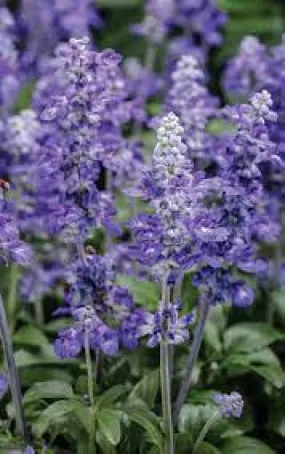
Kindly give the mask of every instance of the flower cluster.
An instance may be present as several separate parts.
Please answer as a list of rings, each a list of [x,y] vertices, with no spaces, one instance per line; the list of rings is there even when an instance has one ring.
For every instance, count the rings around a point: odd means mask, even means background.
[[[266,272],[266,266],[263,260],[257,259],[257,251],[256,240],[274,241],[279,233],[279,220],[276,214],[269,219],[268,214],[270,201],[266,193],[262,171],[264,165],[269,162],[280,166],[280,160],[273,142],[269,139],[268,122],[276,120],[276,114],[271,110],[272,104],[270,96],[266,91],[255,95],[249,104],[224,109],[224,113],[234,126],[233,131],[226,135],[220,145],[217,161],[219,165],[218,176],[223,183],[220,189],[218,196],[212,205],[204,212],[206,216],[202,221],[200,232],[205,233],[204,238],[200,235],[199,249],[202,253],[201,259],[208,264],[202,267],[195,276],[194,282],[205,294],[208,301],[216,303],[232,300],[234,304],[242,307],[250,305],[253,300],[253,291],[243,282],[233,277],[229,271],[229,266],[236,268],[243,272],[262,274]],[[215,240],[213,240],[211,228],[215,224]]]
[[[198,61],[191,55],[184,55],[177,63],[176,67],[171,76],[172,82],[172,86],[169,91],[166,106],[167,110],[173,112],[178,116],[185,131],[185,139],[192,159],[197,158],[204,158],[212,153],[213,145],[213,139],[210,135],[206,133],[206,127],[210,118],[216,114],[217,100],[209,94],[206,84],[205,75]]]
[[[148,0],[146,3],[145,13],[145,17],[143,22],[132,27],[133,32],[137,34],[145,37],[149,39],[156,44],[161,44],[167,35],[170,29],[171,24],[175,13],[175,2],[172,0]]]
[[[14,202],[13,211],[18,223],[21,233],[29,234],[34,233],[40,229],[37,213],[37,204],[36,169],[36,163],[38,159],[39,151],[40,126],[35,113],[31,110],[21,111],[20,115],[14,115],[2,121],[0,125],[1,141],[1,147],[6,159],[6,168],[3,170],[9,180],[14,197]]]
[[[120,104],[124,97],[123,82],[119,68],[120,56],[113,51],[95,52],[90,49],[88,38],[73,39],[67,44],[60,46],[56,53],[56,62],[57,70],[53,76],[49,74],[44,82],[39,84],[39,92],[37,96],[37,104],[43,125],[48,128],[43,146],[39,174],[43,173],[50,176],[43,181],[40,177],[40,186],[49,184],[50,179],[51,199],[54,195],[54,201],[48,204],[54,208],[52,218],[54,232],[62,231],[67,240],[78,239],[81,243],[96,226],[104,225],[114,232],[110,221],[115,212],[110,195],[105,191],[99,191],[96,185],[103,164],[112,162],[112,156],[117,153],[121,145],[120,124],[128,113]],[[47,100],[46,95],[47,90],[53,93]]]
[[[135,309],[132,297],[124,287],[119,287],[113,283],[113,275],[105,258],[92,254],[86,254],[84,262],[78,258],[67,278],[67,288],[65,298],[67,305],[67,311],[72,314],[75,321],[73,326],[60,332],[58,338],[55,342],[55,350],[58,357],[66,358],[78,355],[84,346],[84,333],[88,333],[90,345],[93,349],[100,348],[106,355],[113,356],[118,353],[120,342],[129,349],[138,346],[138,340],[141,335],[139,328],[145,319],[147,313],[143,310]]]
[[[285,143],[284,132],[284,96],[285,82],[284,75],[285,51],[284,38],[281,44],[275,47],[267,49],[266,46],[260,43],[257,38],[250,36],[243,40],[238,54],[231,60],[227,66],[224,78],[224,87],[227,92],[232,98],[239,97],[247,97],[259,90],[265,89],[271,94],[273,106],[273,110],[278,114],[277,121],[269,125],[269,133],[271,140],[277,144],[279,156],[284,160]],[[266,170],[266,187],[273,204],[279,203],[284,205],[285,188],[282,170],[268,166]]]
[[[174,344],[174,345],[182,343],[189,339],[189,327],[194,319],[194,314],[190,313],[179,317],[179,311],[181,308],[179,302],[173,302],[168,309],[160,310],[152,314],[146,314],[144,321],[139,328],[139,336],[149,335],[149,339],[147,343],[148,347],[154,347],[161,343],[164,338],[169,344]]]
[[[56,46],[61,42],[67,41],[73,37],[81,38],[88,35],[90,26],[100,27],[102,23],[95,6],[94,2],[89,0],[67,0],[61,1],[53,0],[47,3],[40,0],[22,0],[19,14],[25,42],[25,51],[22,57],[22,66],[27,70],[36,69],[41,62],[44,56],[51,56]]]
[[[220,44],[222,38],[220,30],[224,25],[227,18],[224,12],[220,11],[213,0],[201,0],[197,1],[189,0],[180,0],[176,1],[172,0],[148,0],[146,4],[146,16],[144,22],[134,28],[135,32],[151,39],[156,43],[160,43],[175,27],[181,28],[181,34],[185,37],[188,42],[188,53],[192,47],[199,46],[205,49]]]
[[[131,221],[130,225],[137,240],[133,246],[132,252],[137,259],[147,265],[154,265],[162,261],[174,261],[174,255],[189,239],[189,234],[184,223],[185,211],[190,209],[190,204],[186,198],[190,195],[186,188],[192,183],[191,164],[187,155],[187,147],[182,141],[183,130],[175,114],[171,113],[163,119],[157,132],[158,142],[154,151],[151,170],[146,175],[143,181],[142,195],[151,200],[151,204],[155,210],[155,215],[140,215]]]
[[[7,8],[0,6],[0,118],[10,109],[14,102],[19,86],[18,54],[15,45],[15,22],[13,17]]]
[[[237,186],[241,196],[247,200],[243,204],[252,219],[246,219],[245,230],[239,224],[239,235],[249,236],[247,235],[253,231],[248,232],[248,228],[252,229],[258,238],[264,241],[274,241],[279,232],[278,223],[279,221],[277,213],[269,218],[266,215],[268,209],[272,210],[272,201],[269,194],[266,190],[266,184],[264,176],[264,169],[270,168],[274,171],[278,171],[282,166],[282,162],[280,158],[278,149],[270,137],[270,125],[277,120],[277,115],[272,109],[273,104],[270,94],[266,91],[261,91],[252,97],[250,104],[237,106],[225,110],[226,116],[235,123],[236,131],[226,144],[225,149],[225,154],[221,154],[220,164],[222,178],[226,175],[231,175],[230,181],[232,190]],[[239,209],[242,210],[242,204],[239,200]],[[268,229],[268,222],[272,223]],[[267,172],[265,169],[265,177]]]
[[[225,418],[229,418],[233,417],[239,419],[242,415],[244,403],[241,394],[235,391],[234,391],[229,394],[224,394],[218,393],[213,396],[213,400],[217,405],[221,416]]]
[[[11,208],[9,202],[5,200],[5,193],[9,187],[9,185],[5,180],[0,180],[0,261],[5,264],[12,262],[15,262],[21,265],[25,265],[29,263],[31,259],[31,248],[23,242],[20,238],[16,219],[11,214]]]
[[[141,215],[131,221],[130,225],[133,230],[135,241],[131,251],[139,261],[145,264],[179,268],[183,270],[198,267],[193,282],[207,295],[209,304],[214,304],[232,301],[236,305],[244,307],[250,305],[253,300],[253,292],[245,282],[236,279],[229,270],[232,266],[248,273],[264,273],[266,268],[264,262],[256,259],[256,238],[268,241],[275,240],[279,232],[278,218],[274,216],[268,225],[268,209],[270,202],[266,196],[261,166],[269,162],[279,167],[280,163],[276,148],[269,137],[268,124],[276,119],[276,114],[271,110],[272,102],[268,92],[263,92],[253,97],[250,104],[225,109],[223,115],[234,124],[233,131],[226,134],[221,144],[217,158],[216,176],[208,177],[202,172],[193,170],[187,147],[181,140],[184,132],[173,112],[163,119],[158,130],[158,141],[153,157],[152,168],[143,181],[142,188],[143,195],[150,200],[156,214]]]

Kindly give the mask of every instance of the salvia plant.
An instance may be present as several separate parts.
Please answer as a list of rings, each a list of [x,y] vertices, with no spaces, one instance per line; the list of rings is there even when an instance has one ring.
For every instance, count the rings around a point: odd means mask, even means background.
[[[20,0],[13,2],[0,1],[0,326],[1,348],[0,381],[0,454],[237,454],[282,454],[285,445],[284,358],[285,334],[283,241],[285,136],[285,41],[282,35],[282,11],[278,4],[259,10],[275,17],[275,43],[268,42],[266,33],[240,27],[248,14],[255,25],[256,4],[243,6],[243,2],[206,0],[97,0]],[[235,29],[240,45],[225,61],[232,44],[227,41]]]

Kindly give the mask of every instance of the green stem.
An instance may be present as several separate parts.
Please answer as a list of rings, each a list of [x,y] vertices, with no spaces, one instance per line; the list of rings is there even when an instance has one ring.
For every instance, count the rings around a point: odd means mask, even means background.
[[[35,317],[36,321],[39,325],[43,325],[45,321],[44,314],[43,305],[43,301],[40,299],[39,299],[34,302]]]
[[[95,360],[94,373],[94,377],[96,384],[98,383],[99,375],[100,359],[100,348],[98,347],[95,352]]]
[[[198,454],[198,450],[201,445],[203,442],[207,434],[215,422],[219,419],[220,415],[220,413],[216,411],[209,419],[205,424],[200,433],[195,443],[193,450],[193,454]]]
[[[0,293],[0,333],[2,341],[4,356],[9,378],[9,381],[12,398],[15,411],[16,427],[18,434],[27,440],[27,434],[23,408],[22,403],[22,399],[20,383],[18,372],[17,370],[13,353],[13,347],[7,319],[2,297]]]
[[[179,300],[180,302],[182,295],[182,290],[184,275],[184,273],[180,273],[177,278],[175,284],[174,283],[173,298],[175,300]]]
[[[85,357],[87,369],[88,387],[88,394],[91,407],[94,407],[95,401],[94,401],[93,380],[92,362],[91,355],[90,347],[89,334],[88,329],[85,329],[84,339],[85,351]]]
[[[93,421],[95,405],[94,394],[93,380],[92,361],[90,347],[89,332],[86,327],[84,335],[85,357],[87,369],[88,389],[88,394],[90,403],[91,419],[91,428],[89,436],[89,454],[94,454],[96,448],[95,447],[94,438],[95,440],[94,425],[94,419]]]
[[[167,339],[163,338],[160,344],[160,369],[161,389],[162,405],[164,428],[166,437],[165,450],[165,454],[174,454],[174,438],[172,418],[171,390],[170,368],[169,359],[169,345]],[[167,310],[169,306],[169,290],[167,286],[167,282],[168,274],[163,281],[162,286],[162,293],[161,310]]]
[[[17,301],[17,286],[18,282],[19,270],[18,265],[14,264],[12,264],[10,269],[9,286],[9,290],[7,302],[7,316],[11,332],[13,333],[16,323],[16,317],[18,304]]]
[[[200,349],[203,337],[204,330],[208,314],[210,307],[208,301],[203,298],[200,303],[201,305],[200,317],[197,325],[195,330],[194,339],[192,345],[191,350],[186,363],[186,368],[184,376],[180,386],[175,408],[174,415],[174,423],[177,424],[180,412],[183,404],[187,396],[191,383],[192,375],[194,366],[196,362]]]

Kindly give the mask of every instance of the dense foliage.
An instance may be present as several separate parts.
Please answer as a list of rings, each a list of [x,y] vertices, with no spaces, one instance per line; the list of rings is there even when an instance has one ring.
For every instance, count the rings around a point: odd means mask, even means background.
[[[285,9],[282,1],[250,0],[4,0],[0,2],[0,332],[1,341],[0,388],[0,453],[29,454],[269,454],[285,452],[285,314],[283,246],[283,211],[285,200],[285,38]]]

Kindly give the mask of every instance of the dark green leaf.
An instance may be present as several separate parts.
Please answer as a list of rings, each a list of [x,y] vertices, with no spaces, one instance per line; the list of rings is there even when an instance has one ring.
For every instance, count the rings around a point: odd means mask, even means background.
[[[202,405],[185,404],[182,408],[180,415],[179,422],[179,432],[185,432],[190,433],[196,438],[203,426],[212,416],[215,411],[215,406],[210,404]]]
[[[33,427],[35,432],[36,436],[40,437],[53,426],[55,426],[69,415],[75,416],[87,433],[90,433],[91,421],[89,410],[78,401],[76,400],[61,400],[52,404],[43,411],[36,422]]]
[[[116,450],[114,446],[109,442],[101,431],[97,431],[96,436],[96,441],[104,454],[116,454]],[[82,454],[86,454],[86,450],[85,453],[83,452]]]
[[[97,415],[97,420],[101,431],[104,435],[107,440],[115,447],[120,441],[121,437],[121,426],[120,424],[121,414],[118,410],[102,409]]]
[[[159,369],[152,371],[145,375],[141,381],[139,381],[133,389],[129,397],[130,403],[134,399],[139,398],[146,402],[150,409],[154,407],[156,399],[159,389],[160,380],[159,373]]]
[[[13,340],[16,344],[21,345],[25,345],[41,347],[49,344],[49,342],[46,336],[44,335],[40,329],[34,326],[30,325],[26,325],[18,330],[14,336]]]
[[[189,454],[189,452],[191,452],[190,448],[192,447],[193,443],[193,441],[191,435],[187,433],[180,433],[175,436],[175,450],[176,454]]]
[[[278,340],[284,339],[285,335],[267,324],[263,323],[241,323],[243,324],[238,324],[231,327],[226,331],[224,338],[225,347],[227,351],[234,352],[250,352],[261,349]]]
[[[65,317],[67,318],[61,318],[57,319],[45,324],[44,326],[44,330],[48,333],[54,334],[55,333],[56,333],[62,329],[69,327],[72,325],[73,321],[71,318]]]
[[[284,378],[281,365],[276,355],[268,348],[248,354],[244,353],[230,355],[225,361],[225,365],[230,376],[240,375],[251,371],[255,372],[264,378],[276,387],[281,388],[284,382]]]
[[[153,413],[147,410],[137,406],[133,405],[134,406],[124,406],[124,412],[128,415],[129,420],[137,424],[143,428],[146,432],[150,441],[159,448],[161,454],[165,453],[164,452],[164,439],[161,432],[157,421]]]
[[[116,400],[117,400],[123,395],[127,392],[126,387],[123,385],[116,385],[109,389],[99,396],[96,403],[96,407],[99,408],[113,407]]]
[[[65,365],[70,365],[74,364],[75,365],[80,363],[80,361],[76,359],[68,360],[62,360],[58,358],[54,355],[53,356],[47,355],[36,355],[31,353],[24,350],[20,350],[15,353],[15,358],[17,367],[21,368],[25,367],[49,365],[49,366],[54,365],[61,367]]]
[[[107,8],[120,7],[134,7],[140,4],[140,0],[97,0],[98,6],[101,7]]]
[[[221,451],[224,454],[274,454],[274,451],[272,450],[266,445],[255,439],[248,437],[238,437],[233,439],[229,439],[226,443],[223,444]]]
[[[221,451],[212,445],[206,442],[203,442],[199,449],[199,454],[221,454]]]
[[[204,337],[206,345],[210,347],[213,351],[217,353],[221,353],[222,349],[222,344],[218,328],[216,324],[210,320],[206,325],[204,335]]]
[[[72,374],[60,367],[52,366],[54,367],[36,366],[33,367],[27,367],[21,368],[20,373],[20,377],[22,386],[27,387],[31,386],[36,382],[48,381],[53,380],[64,382],[69,384],[73,383],[73,379]]]
[[[69,384],[59,381],[48,381],[44,382],[39,382],[33,385],[25,394],[23,402],[27,404],[39,399],[63,399],[61,398],[69,399],[74,397],[72,388]]]
[[[277,367],[267,366],[252,366],[251,369],[261,376],[277,388],[280,389],[284,386],[284,376],[281,368]]]

